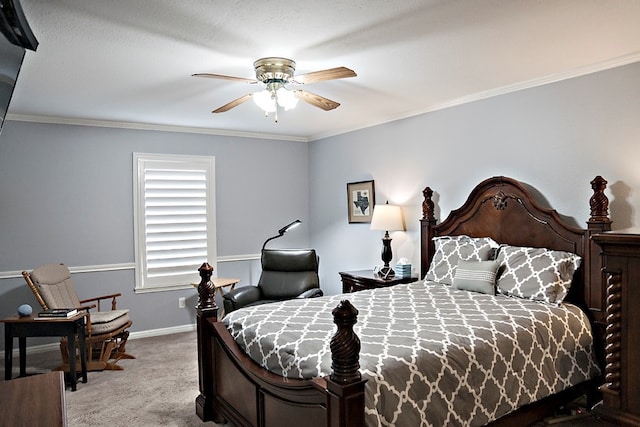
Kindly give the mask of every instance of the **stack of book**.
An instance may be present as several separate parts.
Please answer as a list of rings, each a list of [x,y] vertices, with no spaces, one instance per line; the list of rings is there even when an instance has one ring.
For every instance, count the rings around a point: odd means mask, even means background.
[[[78,313],[78,310],[75,308],[58,308],[56,309],[51,309],[45,310],[39,313],[38,316],[44,318],[65,318],[72,317]]]
[[[412,264],[396,264],[395,270],[396,276],[396,277],[403,278],[407,278],[411,277],[412,268]]]

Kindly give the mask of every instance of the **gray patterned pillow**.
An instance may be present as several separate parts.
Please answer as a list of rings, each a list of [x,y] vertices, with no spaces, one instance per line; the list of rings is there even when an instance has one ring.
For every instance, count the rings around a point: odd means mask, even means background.
[[[456,267],[459,261],[488,261],[494,249],[498,248],[499,244],[489,237],[475,238],[464,235],[457,236],[443,236],[433,238],[435,248],[435,252],[427,274],[425,276],[425,282],[429,281],[452,285]]]
[[[574,272],[580,266],[581,258],[577,255],[572,253],[541,248],[502,246],[499,251],[497,260],[500,264],[500,268],[504,270],[500,273],[497,284],[499,292],[511,296],[559,304],[564,300],[570,288]]]
[[[496,273],[499,266],[498,261],[459,261],[456,270],[453,280],[453,288],[482,293],[491,295],[495,295],[496,277]]]

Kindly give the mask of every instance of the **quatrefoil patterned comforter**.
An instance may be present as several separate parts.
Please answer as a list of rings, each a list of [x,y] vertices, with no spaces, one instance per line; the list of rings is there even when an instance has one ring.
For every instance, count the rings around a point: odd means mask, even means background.
[[[366,421],[369,426],[476,426],[483,425],[524,405],[599,375],[593,349],[590,325],[584,313],[575,306],[566,303],[559,306],[499,295],[494,296],[454,289],[447,285],[420,282],[367,291],[310,299],[292,300],[242,309],[228,314],[223,321],[243,350],[261,366],[279,375],[291,378],[309,378],[329,375],[331,363],[329,342],[336,329],[331,313],[341,300],[348,299],[359,310],[358,321],[354,328],[361,340],[360,366],[363,377],[367,379],[365,405]]]

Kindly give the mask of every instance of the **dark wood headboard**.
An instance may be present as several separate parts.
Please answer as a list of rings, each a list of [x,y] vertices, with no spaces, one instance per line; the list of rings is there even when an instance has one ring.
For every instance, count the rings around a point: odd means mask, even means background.
[[[594,323],[603,324],[604,318],[605,296],[602,278],[599,250],[591,240],[591,234],[611,229],[611,222],[608,217],[608,200],[604,192],[607,182],[601,177],[597,176],[591,183],[594,193],[590,198],[591,216],[586,230],[570,223],[553,209],[543,207],[536,201],[534,188],[511,178],[499,176],[487,179],[476,186],[471,192],[465,203],[458,209],[452,211],[444,221],[438,225],[434,215],[433,191],[428,187],[424,189],[423,216],[421,220],[421,277],[425,276],[434,253],[433,237],[439,236],[464,234],[474,237],[490,237],[499,243],[517,246],[539,247],[576,253],[582,257],[581,267],[576,271],[570,293],[567,299],[585,309]]]

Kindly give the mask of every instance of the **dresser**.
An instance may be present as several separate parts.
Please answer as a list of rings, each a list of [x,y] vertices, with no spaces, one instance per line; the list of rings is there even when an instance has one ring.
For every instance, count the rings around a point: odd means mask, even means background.
[[[592,238],[601,248],[606,304],[605,380],[602,387],[603,401],[602,413],[607,420],[623,426],[640,426],[640,228],[636,228],[595,234]]]
[[[46,373],[18,378],[8,381],[0,382],[0,408],[2,408],[2,415],[0,419],[0,426],[36,426],[59,427],[67,426],[64,379],[62,370]]]
[[[342,293],[349,293],[367,289],[372,289],[391,286],[403,283],[410,283],[417,280],[417,277],[410,277],[404,278],[396,277],[392,277],[385,279],[380,276],[372,270],[360,270],[356,271],[339,272],[342,282]]]

